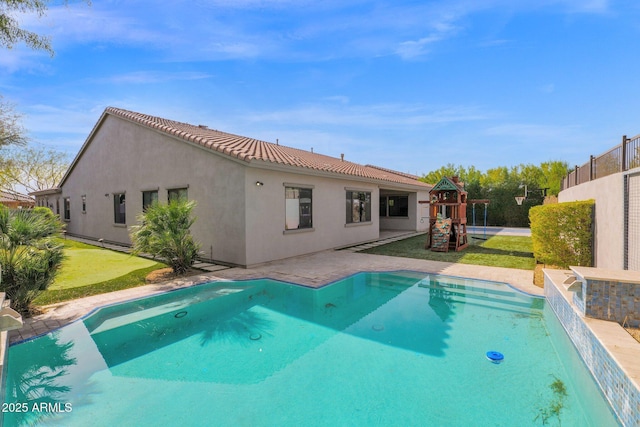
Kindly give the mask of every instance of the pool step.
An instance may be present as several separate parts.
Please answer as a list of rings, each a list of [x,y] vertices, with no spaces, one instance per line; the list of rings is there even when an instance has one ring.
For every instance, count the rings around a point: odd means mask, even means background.
[[[473,301],[481,303],[485,303],[489,306],[506,305],[512,308],[540,309],[543,305],[543,299],[524,296],[515,291],[506,291],[474,286],[442,285],[427,281],[422,281],[418,283],[418,287],[436,291],[443,298],[461,302],[470,303]]]
[[[466,297],[477,300],[489,300],[517,305],[524,307],[532,307],[532,301],[531,297],[502,284],[455,277],[449,277],[429,274],[406,272],[408,273],[401,272],[391,275],[387,273],[381,274],[378,286],[395,288],[396,286],[403,287],[417,286],[434,290],[441,290],[449,295],[455,295],[459,297]],[[376,280],[375,273],[368,273],[372,275],[372,285],[376,287]],[[540,304],[542,300],[537,298],[533,300],[535,308]]]
[[[138,322],[171,313],[178,315],[182,310],[187,310],[196,305],[215,299],[235,294],[246,294],[247,299],[250,293],[261,292],[258,288],[251,286],[222,286],[218,285],[212,289],[206,290],[198,288],[199,292],[186,296],[182,293],[170,293],[140,300],[139,304],[129,303],[103,308],[83,321],[90,333],[96,334],[128,324]]]

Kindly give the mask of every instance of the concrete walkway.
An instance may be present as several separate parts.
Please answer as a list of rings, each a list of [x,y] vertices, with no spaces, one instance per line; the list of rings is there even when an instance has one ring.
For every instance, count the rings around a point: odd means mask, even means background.
[[[23,328],[9,333],[10,342],[16,342],[51,331],[85,316],[100,307],[216,280],[241,280],[257,278],[270,278],[312,287],[319,287],[361,271],[384,271],[407,270],[503,282],[530,294],[542,295],[542,289],[533,285],[533,271],[450,263],[358,253],[358,252],[328,250],[318,253],[268,263],[252,268],[226,268],[213,272],[158,284],[147,285],[115,292],[88,297],[47,306],[43,314],[25,320]]]
[[[426,235],[426,232],[403,232],[385,231],[381,231],[379,239],[374,241],[347,247],[340,249],[352,252],[356,252],[379,246],[398,241],[421,235]]]

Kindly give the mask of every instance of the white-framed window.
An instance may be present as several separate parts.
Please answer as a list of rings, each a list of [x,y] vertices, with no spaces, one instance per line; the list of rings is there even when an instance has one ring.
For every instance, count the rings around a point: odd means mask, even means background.
[[[346,224],[354,223],[371,222],[371,192],[365,191],[356,191],[346,190]]]
[[[308,229],[313,227],[312,214],[312,188],[295,187],[285,186],[285,230]]]
[[[113,197],[114,205],[114,224],[126,224],[126,193],[114,193]]]

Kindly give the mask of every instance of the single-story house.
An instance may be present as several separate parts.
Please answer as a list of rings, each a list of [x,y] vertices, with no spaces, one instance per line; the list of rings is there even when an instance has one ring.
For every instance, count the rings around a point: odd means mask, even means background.
[[[11,209],[17,209],[30,208],[34,207],[35,203],[34,198],[20,193],[5,191],[0,191],[0,204],[1,204]]]
[[[381,230],[421,231],[428,229],[428,194],[431,186],[418,180],[416,176],[368,165],[362,165],[338,158],[214,130],[202,125],[193,125],[115,108],[106,108],[56,189],[35,192],[37,205],[50,206],[67,224],[67,234],[129,245],[129,227],[136,224],[138,215],[150,204],[181,197],[196,201],[195,215],[197,219],[191,232],[200,244],[203,258],[232,265],[247,266],[333,248],[343,247],[377,239]]]

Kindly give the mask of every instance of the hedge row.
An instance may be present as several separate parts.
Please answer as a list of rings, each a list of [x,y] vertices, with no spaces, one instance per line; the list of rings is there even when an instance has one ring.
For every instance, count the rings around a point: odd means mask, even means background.
[[[581,201],[535,206],[530,209],[529,214],[534,257],[539,262],[565,268],[572,266],[592,266],[593,228],[593,216],[595,204],[594,200]]]

